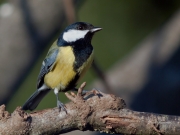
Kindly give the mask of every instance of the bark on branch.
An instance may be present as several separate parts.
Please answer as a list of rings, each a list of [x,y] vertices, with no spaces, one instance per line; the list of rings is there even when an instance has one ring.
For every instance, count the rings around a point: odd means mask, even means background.
[[[21,110],[20,106],[10,115],[5,109],[5,105],[0,106],[0,134],[14,134],[12,135],[19,134],[17,135],[26,134],[40,135],[45,134],[60,134],[68,132],[75,130],[80,130],[84,131],[88,130],[93,131],[97,131],[109,133],[113,133],[120,134],[118,133],[138,135],[140,134],[147,135],[153,134],[158,135],[176,135],[180,134],[180,127],[179,120],[180,122],[180,117],[176,116],[172,116],[157,114],[138,112],[127,109],[125,109],[125,104],[124,100],[120,98],[113,95],[107,94],[93,90],[89,92],[82,96],[82,91],[86,83],[83,83],[79,89],[77,95],[73,93],[66,93],[66,95],[72,102],[66,104],[67,114],[63,111],[60,111],[58,108],[48,109],[31,113],[27,113]]]

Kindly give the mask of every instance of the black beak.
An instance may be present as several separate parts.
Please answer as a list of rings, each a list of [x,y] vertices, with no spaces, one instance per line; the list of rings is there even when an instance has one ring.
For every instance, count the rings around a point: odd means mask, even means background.
[[[95,27],[91,29],[90,32],[93,33],[97,32],[98,31],[102,30],[103,29],[99,27]]]

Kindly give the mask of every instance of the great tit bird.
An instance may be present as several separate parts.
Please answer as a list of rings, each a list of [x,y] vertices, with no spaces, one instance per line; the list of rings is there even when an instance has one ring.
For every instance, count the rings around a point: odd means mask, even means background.
[[[60,35],[57,41],[55,41],[49,50],[46,57],[42,63],[42,64],[38,78],[37,83],[37,89],[30,97],[25,103],[22,107],[23,110],[34,110],[38,105],[43,98],[50,90],[54,90],[54,92],[57,98],[57,105],[60,109],[62,108],[65,112],[66,110],[64,106],[60,101],[58,95],[59,92],[66,92],[66,91],[75,89],[76,85],[79,80],[84,74],[90,66],[93,60],[93,46],[91,45],[91,41],[93,36],[95,32],[99,31],[103,28],[97,27],[95,27],[91,24],[83,22],[77,22],[73,24],[72,24],[65,28],[65,29]]]

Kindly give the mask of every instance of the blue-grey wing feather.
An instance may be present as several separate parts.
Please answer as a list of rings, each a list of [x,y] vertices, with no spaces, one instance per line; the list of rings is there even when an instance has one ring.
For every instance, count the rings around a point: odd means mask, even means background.
[[[42,64],[40,72],[38,78],[37,84],[37,88],[40,88],[44,83],[44,78],[45,74],[46,74],[51,70],[53,65],[56,60],[57,55],[59,51],[59,49],[57,48],[55,48],[49,52],[48,53]]]

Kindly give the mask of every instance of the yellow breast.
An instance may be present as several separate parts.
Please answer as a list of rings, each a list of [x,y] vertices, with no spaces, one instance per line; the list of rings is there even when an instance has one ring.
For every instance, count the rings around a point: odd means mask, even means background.
[[[75,77],[76,73],[73,69],[73,64],[75,60],[75,56],[74,55],[71,47],[69,46],[65,46],[67,47],[60,47],[59,52],[57,56],[57,58],[55,62],[51,71],[45,76],[44,81],[46,84],[48,86],[53,89],[56,88],[58,88],[60,91],[64,89],[74,77]]]

